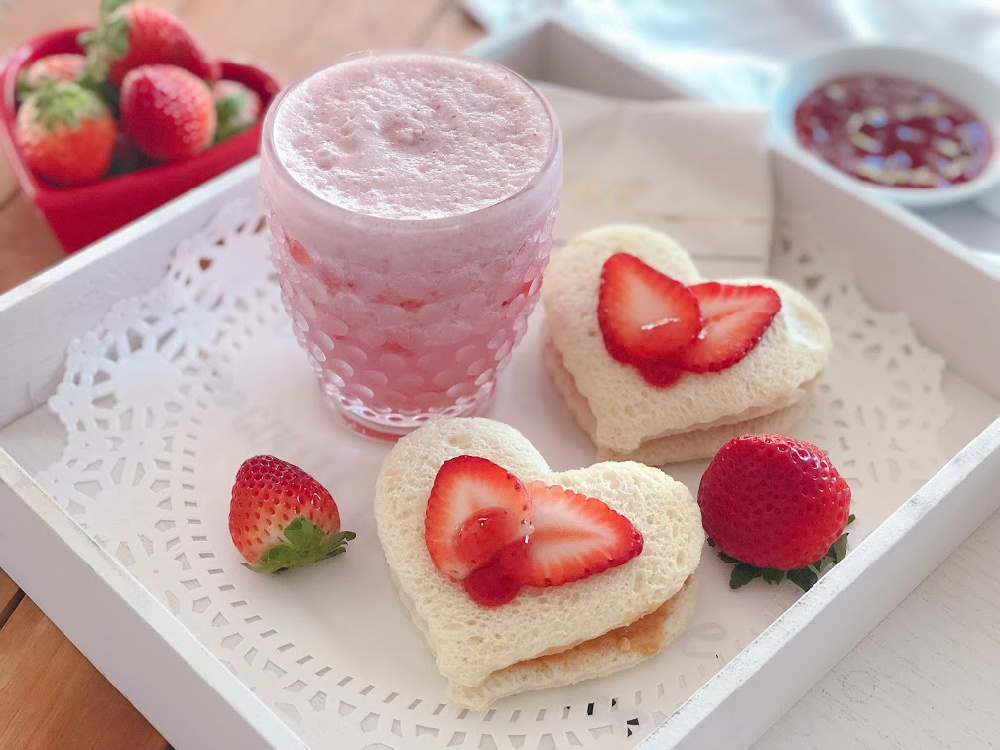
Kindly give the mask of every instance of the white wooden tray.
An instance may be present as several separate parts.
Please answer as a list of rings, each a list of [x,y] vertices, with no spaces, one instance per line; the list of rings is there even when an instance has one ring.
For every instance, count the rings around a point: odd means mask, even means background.
[[[186,195],[0,299],[0,564],[151,722],[177,747],[301,747],[295,733],[217,660],[169,611],[70,519],[9,454],[2,435],[14,425],[47,423],[36,416],[61,377],[68,343],[93,327],[117,300],[146,291],[160,279],[176,243],[195,232],[221,206],[253,189],[257,166],[251,162]],[[653,747],[737,747],[749,745],[999,505],[1000,499],[987,489],[1000,479],[1000,423],[993,423],[813,589],[730,662],[647,740]],[[945,357],[952,372],[994,397],[1000,397],[1000,349],[991,345],[1000,280],[944,236],[892,206],[874,206],[849,193],[842,182],[822,180],[791,154],[774,154],[775,201],[785,213],[808,212],[820,233],[852,256],[862,290],[876,307],[908,312],[922,340]],[[635,68],[571,28],[549,21],[489,40],[472,51],[503,61],[533,77],[633,98],[660,98],[673,94],[651,71]],[[32,434],[18,429],[18,455],[31,451]],[[329,747],[338,747],[337,726],[330,726]]]

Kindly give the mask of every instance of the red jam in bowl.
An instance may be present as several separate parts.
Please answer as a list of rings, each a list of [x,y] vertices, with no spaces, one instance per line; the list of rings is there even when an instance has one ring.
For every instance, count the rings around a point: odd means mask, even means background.
[[[928,85],[888,75],[864,74],[830,80],[812,91],[798,105],[794,114],[794,126],[799,144],[835,167],[862,181],[895,188],[931,188],[958,185],[974,179],[985,170],[993,149],[989,128],[971,109]]]

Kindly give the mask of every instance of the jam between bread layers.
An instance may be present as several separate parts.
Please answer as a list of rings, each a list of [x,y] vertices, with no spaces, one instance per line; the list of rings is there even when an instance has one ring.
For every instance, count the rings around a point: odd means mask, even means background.
[[[538,482],[524,483],[507,470],[485,458],[463,455],[447,460],[438,471],[428,501],[425,522],[425,542],[434,565],[446,577],[460,584],[471,599],[481,606],[496,607],[513,600],[526,587],[558,586],[594,575],[623,564],[642,553],[643,537],[628,519],[600,501],[562,487]]]
[[[781,306],[780,297],[773,288],[756,285],[733,285],[716,282],[705,282],[688,286],[658,271],[631,254],[620,252],[609,257],[602,267],[598,299],[598,322],[608,354],[618,362],[636,367],[647,382],[656,387],[666,387],[677,381],[684,372],[699,373],[716,372],[729,368],[744,358],[759,342]]]

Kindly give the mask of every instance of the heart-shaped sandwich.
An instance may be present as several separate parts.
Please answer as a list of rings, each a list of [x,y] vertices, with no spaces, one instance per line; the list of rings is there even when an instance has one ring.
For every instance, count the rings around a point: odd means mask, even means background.
[[[377,480],[374,505],[378,535],[401,603],[436,657],[438,669],[448,682],[445,696],[456,705],[480,710],[501,697],[528,690],[565,685],[623,670],[655,654],[682,632],[694,611],[695,589],[691,575],[698,564],[704,539],[698,507],[687,488],[658,469],[631,462],[611,462],[566,472],[554,472],[527,439],[506,424],[480,418],[436,421],[399,440],[387,456]]]
[[[614,224],[581,234],[552,256],[541,291],[546,318],[543,335],[543,361],[555,387],[578,423],[593,438],[600,459],[629,459],[653,465],[710,457],[728,440],[743,433],[787,433],[806,410],[813,385],[827,364],[832,343],[824,315],[799,292],[776,279],[703,280],[686,251],[669,237],[642,226]]]

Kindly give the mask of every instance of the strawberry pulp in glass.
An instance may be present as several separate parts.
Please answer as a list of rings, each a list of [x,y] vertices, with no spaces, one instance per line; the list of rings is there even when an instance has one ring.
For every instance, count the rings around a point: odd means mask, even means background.
[[[501,65],[461,55],[413,50],[367,52],[349,56],[288,89],[269,109],[263,135],[262,178],[271,234],[271,248],[285,306],[327,398],[356,432],[383,437],[400,436],[435,418],[480,414],[490,402],[497,376],[526,329],[549,256],[562,167],[561,134],[549,104],[527,81]]]

